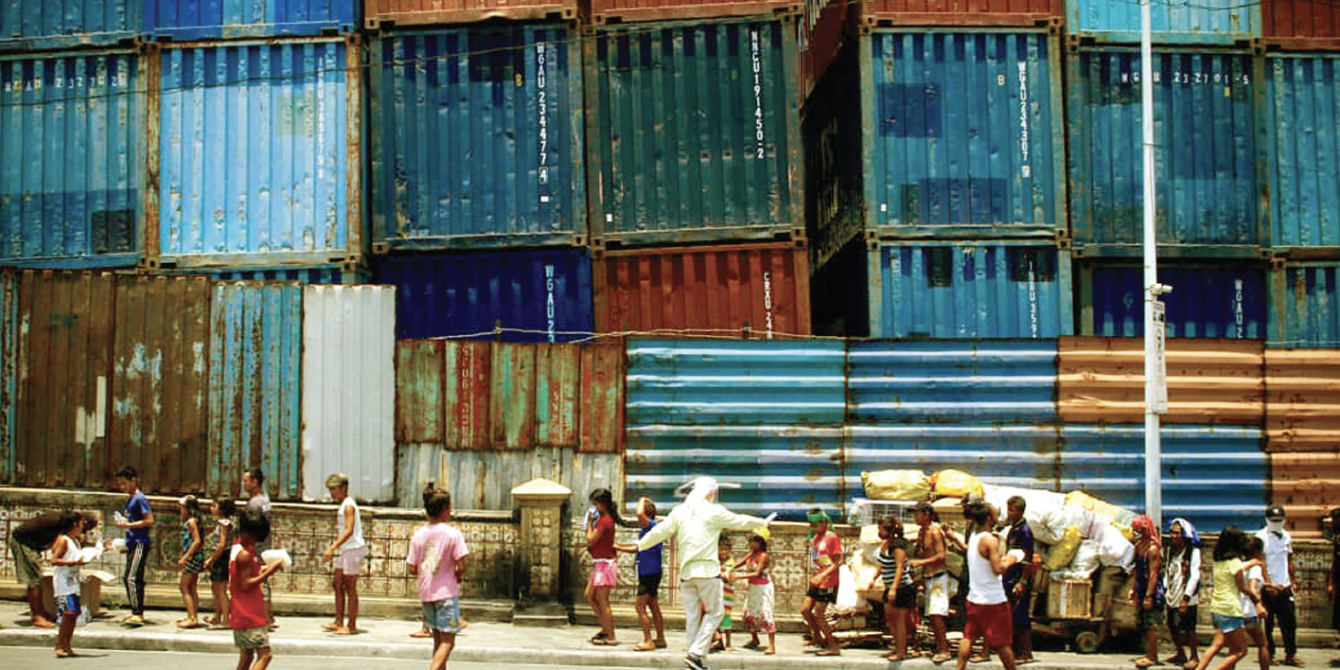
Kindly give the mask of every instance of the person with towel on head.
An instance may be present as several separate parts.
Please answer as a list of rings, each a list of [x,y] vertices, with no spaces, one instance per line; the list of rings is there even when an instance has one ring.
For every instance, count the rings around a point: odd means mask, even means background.
[[[1201,543],[1196,527],[1189,521],[1183,518],[1174,518],[1169,526],[1169,545],[1163,573],[1168,629],[1176,648],[1176,654],[1165,662],[1192,670],[1198,665],[1199,660],[1196,624],[1198,613],[1198,594],[1202,562]],[[1190,651],[1188,656],[1184,651],[1184,646]]]

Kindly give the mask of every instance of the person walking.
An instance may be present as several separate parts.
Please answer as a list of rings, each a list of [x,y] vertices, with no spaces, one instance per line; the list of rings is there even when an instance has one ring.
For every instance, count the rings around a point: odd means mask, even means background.
[[[1164,579],[1168,629],[1176,648],[1176,655],[1166,660],[1170,664],[1182,666],[1186,670],[1193,670],[1199,663],[1196,623],[1198,612],[1198,594],[1202,561],[1200,546],[1201,542],[1195,526],[1185,518],[1174,518],[1169,527],[1169,551],[1165,560]]]
[[[1164,582],[1162,576],[1162,551],[1160,534],[1152,519],[1142,513],[1134,518],[1131,525],[1136,540],[1135,545],[1134,595],[1137,599],[1137,625],[1146,637],[1146,656],[1134,662],[1137,668],[1148,668],[1160,664],[1157,657],[1158,647],[1158,630],[1162,626],[1165,604]]]
[[[686,500],[674,508],[668,516],[638,541],[639,552],[674,539],[679,560],[680,590],[686,618],[687,651],[686,670],[707,670],[706,658],[713,634],[723,617],[721,569],[718,557],[718,538],[723,530],[745,531],[767,526],[773,516],[766,519],[732,513],[716,502],[719,486],[715,479],[700,476],[688,485]]]
[[[1270,506],[1266,512],[1266,527],[1257,532],[1256,536],[1262,539],[1265,547],[1266,572],[1263,598],[1267,613],[1265,621],[1265,630],[1270,656],[1274,658],[1275,648],[1273,631],[1278,620],[1285,652],[1284,665],[1303,668],[1303,663],[1297,656],[1296,631],[1297,627],[1294,584],[1296,583],[1293,557],[1292,537],[1285,528],[1285,510],[1279,506]]]
[[[1035,541],[1031,528],[1025,518],[1027,503],[1025,498],[1015,495],[1007,500],[1007,513],[1005,533],[1006,552],[1018,550],[1024,557],[1008,568],[1001,579],[1010,603],[1013,635],[1012,647],[1017,663],[1024,664],[1033,662],[1031,612],[1031,587],[1035,570]]]
[[[155,519],[146,496],[139,489],[139,476],[135,467],[125,466],[116,473],[116,479],[119,486],[129,497],[125,506],[124,515],[117,514],[116,526],[126,531],[125,543],[128,554],[124,581],[131,613],[122,622],[129,627],[144,626],[145,573],[151,541],[149,529],[154,525]]]
[[[964,670],[971,654],[972,641],[979,637],[984,638],[986,649],[995,649],[1005,670],[1015,670],[1016,664],[1011,646],[1013,637],[1011,608],[1000,576],[1023,558],[1022,550],[1001,551],[1001,543],[993,531],[997,514],[990,505],[983,502],[975,502],[965,507],[965,516],[973,526],[972,533],[967,541],[967,566],[969,585],[966,609],[966,624],[959,646],[956,670]]]
[[[261,469],[255,468],[244,472],[242,482],[244,490],[249,498],[244,511],[248,513],[253,512],[260,514],[265,518],[267,527],[271,527],[272,520],[271,501],[264,489],[265,475]],[[269,629],[272,633],[278,627],[275,622],[273,611],[271,587],[268,580],[263,580],[260,584],[262,594],[265,604],[265,611]],[[270,549],[272,536],[267,534],[266,538],[259,540],[256,544],[256,551],[258,555]]]
[[[931,503],[923,501],[914,506],[914,518],[919,530],[915,545],[918,557],[909,563],[910,567],[921,569],[925,592],[925,614],[929,619],[934,634],[936,650],[931,660],[936,664],[944,663],[952,658],[949,652],[946,620],[949,614],[950,592],[947,568],[947,552],[946,535],[938,521],[938,517]]]

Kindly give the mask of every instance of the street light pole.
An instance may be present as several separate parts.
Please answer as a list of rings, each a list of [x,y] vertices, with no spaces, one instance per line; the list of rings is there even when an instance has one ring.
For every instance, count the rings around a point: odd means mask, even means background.
[[[1143,172],[1143,258],[1145,373],[1145,510],[1157,527],[1162,528],[1160,413],[1166,411],[1166,387],[1164,379],[1163,345],[1164,323],[1159,297],[1165,290],[1157,282],[1157,261],[1155,164],[1151,0],[1141,0],[1141,76]]]

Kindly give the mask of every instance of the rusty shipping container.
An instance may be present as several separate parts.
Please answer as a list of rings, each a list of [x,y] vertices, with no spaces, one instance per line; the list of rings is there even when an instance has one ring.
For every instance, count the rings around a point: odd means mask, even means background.
[[[11,271],[2,271],[0,275],[0,483],[12,483],[15,471],[16,445],[15,439],[17,379],[17,351],[19,331],[18,310],[19,286],[18,275]]]
[[[131,465],[140,470],[144,490],[157,493],[204,493],[206,488],[208,443],[208,401],[211,282],[203,277],[139,276],[118,278],[116,286],[109,427],[107,462],[112,466]]]
[[[803,237],[804,214],[798,83],[797,16],[778,18],[636,24],[599,27],[584,41],[590,231],[594,246],[720,242]]]
[[[800,49],[801,65],[800,80],[802,101],[808,101],[813,90],[836,59],[847,34],[850,17],[855,10],[851,9],[847,0],[806,0],[800,26]]]
[[[590,0],[590,20],[596,25],[635,22],[661,21],[681,19],[710,19],[732,17],[745,17],[800,13],[803,7],[802,0],[744,0],[740,1],[720,0]]]
[[[1262,0],[1260,7],[1264,38],[1267,44],[1293,50],[1334,50],[1340,47],[1340,7],[1332,0]]]
[[[501,19],[516,21],[527,20],[569,20],[577,18],[578,0],[364,0],[364,27],[370,31],[386,31],[395,26],[415,26],[456,24]]]
[[[642,249],[598,253],[593,260],[593,274],[596,330],[598,334],[633,333],[666,336],[719,336],[769,339],[810,335],[811,329],[808,253],[802,243],[766,243],[718,246]]]
[[[1217,425],[1221,424],[1260,425],[1266,417],[1264,349],[1261,341],[1197,339],[1168,339],[1166,346],[1166,367],[1169,411],[1162,416],[1165,424]],[[1066,423],[1118,423],[1141,424],[1144,420],[1144,340],[1132,338],[1062,337],[1059,344],[1058,399],[1060,419]]]
[[[1333,104],[1340,92],[1340,54],[1290,54],[1272,53],[1265,58],[1266,92],[1263,118],[1271,189],[1272,246],[1277,253],[1292,254],[1304,253],[1330,259],[1340,258],[1340,189],[1335,188],[1340,178],[1340,113]]]
[[[1027,26],[1050,25],[1059,27],[1062,14],[1062,0],[978,0],[967,2],[960,0],[870,0],[852,3],[860,8],[860,20],[863,25],[871,27],[914,26]]]
[[[1270,349],[1265,350],[1265,373],[1267,450],[1273,453],[1294,452],[1328,453],[1334,457],[1340,444],[1340,352],[1335,349]]]
[[[1340,458],[1334,450],[1314,453],[1270,453],[1269,458],[1271,471],[1270,490],[1270,504],[1285,507],[1287,528],[1296,539],[1320,539],[1322,535],[1321,520],[1327,516],[1340,500]]]

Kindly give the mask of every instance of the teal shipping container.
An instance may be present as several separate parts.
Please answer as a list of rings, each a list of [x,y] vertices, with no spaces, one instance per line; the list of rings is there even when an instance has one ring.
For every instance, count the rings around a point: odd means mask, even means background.
[[[75,52],[0,59],[0,263],[30,267],[67,268],[103,268],[133,266],[141,259],[146,165],[146,127],[143,58],[130,50],[106,52]]]
[[[1261,2],[1245,2],[1241,0],[1195,0],[1187,2],[1151,0],[1152,39],[1157,44],[1229,45],[1246,43],[1261,36]],[[1082,38],[1111,43],[1139,43],[1141,38],[1141,2],[1137,0],[1065,0],[1067,29]]]
[[[145,31],[155,39],[181,41],[328,35],[352,33],[360,19],[362,2],[356,0],[130,0],[143,3]]]
[[[1158,237],[1161,255],[1257,257],[1269,238],[1269,196],[1264,167],[1263,143],[1257,140],[1256,112],[1263,86],[1260,60],[1245,52],[1161,50],[1153,54]],[[1067,72],[1071,220],[1074,243],[1088,255],[1140,256],[1143,220],[1140,59],[1138,50],[1115,48],[1081,48],[1069,55]]]
[[[372,44],[369,74],[372,226],[374,251],[584,244],[586,196],[582,141],[583,133],[581,52],[576,30],[566,25],[505,24],[427,32],[386,33]]]
[[[864,231],[883,237],[995,239],[1005,237],[1055,238],[1066,230],[1061,53],[1058,34],[1044,30],[999,31],[986,29],[972,32],[876,30],[861,35],[850,43],[806,106],[807,194],[815,263],[823,265],[847,243]]]
[[[1302,247],[1340,247],[1340,113],[1335,104],[1340,97],[1340,56],[1332,54],[1294,54],[1272,53],[1265,59],[1268,81],[1267,104],[1265,112],[1272,196],[1270,200],[1273,226],[1272,247],[1279,249]],[[1340,253],[1340,249],[1331,249],[1332,255]]]
[[[795,17],[600,26],[584,42],[588,156],[589,216],[592,237],[597,246],[745,240],[804,236],[804,213],[798,82],[797,26]]]
[[[1340,262],[1288,262],[1269,270],[1269,330],[1267,338],[1267,346],[1293,348],[1340,348]]]
[[[28,52],[42,50],[83,48],[93,46],[109,46],[131,41],[142,36],[145,0],[0,0],[0,52]]]

